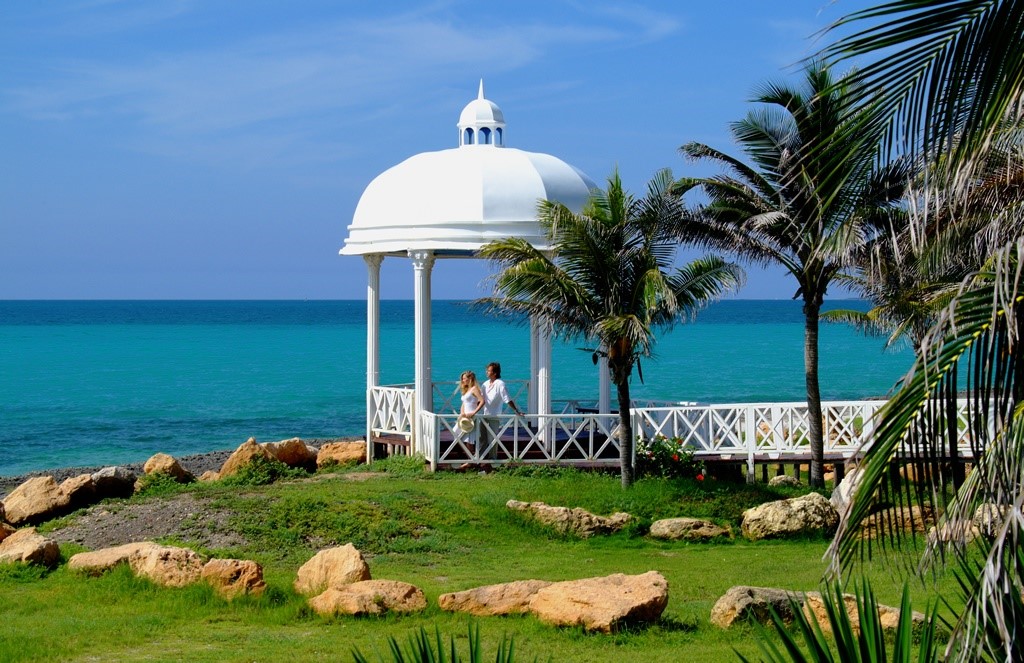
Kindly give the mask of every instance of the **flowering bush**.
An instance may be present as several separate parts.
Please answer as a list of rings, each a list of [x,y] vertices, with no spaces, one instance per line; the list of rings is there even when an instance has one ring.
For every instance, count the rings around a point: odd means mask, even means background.
[[[693,478],[703,482],[705,475],[705,466],[703,461],[694,457],[694,449],[686,444],[678,437],[669,438],[659,435],[650,440],[640,440],[637,445],[636,454],[637,475],[671,478]]]

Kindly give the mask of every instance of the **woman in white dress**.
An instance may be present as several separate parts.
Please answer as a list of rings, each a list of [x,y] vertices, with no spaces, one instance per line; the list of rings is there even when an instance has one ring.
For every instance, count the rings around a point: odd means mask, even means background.
[[[466,371],[461,374],[460,383],[460,387],[462,394],[461,399],[462,403],[460,412],[460,416],[471,418],[475,417],[484,404],[484,399],[475,375],[474,371]]]

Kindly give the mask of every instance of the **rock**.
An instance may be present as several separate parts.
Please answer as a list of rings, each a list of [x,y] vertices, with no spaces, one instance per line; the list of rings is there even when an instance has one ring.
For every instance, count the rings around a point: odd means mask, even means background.
[[[319,595],[309,599],[309,606],[319,614],[327,616],[337,614],[360,615],[378,615],[387,612],[413,612],[425,609],[427,602],[422,590],[408,583],[388,580],[367,580],[337,587],[331,587]]]
[[[240,445],[224,463],[219,472],[219,477],[222,479],[236,474],[244,467],[250,464],[255,458],[260,457],[267,459],[272,459],[270,452],[263,446],[257,443],[255,439],[251,437],[247,441]]]
[[[60,558],[60,551],[57,543],[37,533],[34,527],[29,527],[18,530],[0,542],[0,563],[21,563],[41,565],[51,567],[56,566]]]
[[[70,499],[60,488],[52,476],[30,478],[13,490],[3,501],[7,521],[14,526],[29,523],[38,523],[64,513],[70,505]]]
[[[333,464],[366,463],[366,444],[363,440],[354,442],[341,442],[327,443],[321,446],[316,457],[316,464],[318,468]]]
[[[162,474],[170,476],[176,481],[180,483],[188,483],[194,481],[195,477],[189,472],[185,470],[173,456],[163,453],[157,453],[148,459],[144,465],[143,469],[146,475]]]
[[[838,525],[838,514],[828,499],[817,493],[810,493],[800,497],[769,502],[747,510],[743,513],[742,530],[744,535],[752,540],[815,532],[832,533]]]
[[[97,499],[102,499],[110,497],[129,497],[135,492],[135,482],[137,478],[134,472],[126,468],[118,466],[104,468],[92,474],[92,478],[95,485]]]
[[[267,443],[263,445],[272,457],[290,467],[300,467],[314,470],[317,462],[317,451],[310,452],[311,447],[299,438],[292,438],[276,442]]]
[[[202,567],[201,578],[212,586],[223,597],[229,600],[241,595],[258,595],[264,593],[266,586],[263,577],[262,567],[256,562],[249,560],[225,559],[211,559]]]
[[[798,487],[802,485],[800,481],[795,477],[788,475],[779,475],[772,477],[767,484],[772,487],[777,487],[781,486],[790,487]]]
[[[6,521],[6,517],[5,508],[3,504],[3,501],[0,501],[0,523],[5,523]]]
[[[791,601],[795,600],[799,604],[803,604],[804,594],[781,589],[745,586],[733,586],[713,606],[709,622],[723,629],[731,627],[735,623],[753,620],[763,624],[771,623],[770,610],[774,609],[777,614],[788,623],[794,616]]]
[[[922,534],[927,532],[929,525],[935,524],[934,511],[928,507],[922,508],[917,505],[909,507],[893,508],[871,514],[862,521],[860,537],[866,539],[875,539],[881,537],[883,531],[891,531],[894,527],[904,531]]]
[[[132,554],[163,547],[155,543],[148,542],[135,542],[93,551],[79,553],[72,556],[68,562],[68,569],[96,576],[105,572],[120,564],[127,564]]]
[[[933,526],[928,529],[927,540],[928,544],[939,543],[968,543],[981,535],[981,530],[969,520],[963,520],[954,522],[946,521],[940,526]]]
[[[539,580],[523,580],[474,588],[458,592],[444,594],[439,597],[438,604],[441,609],[450,612],[460,612],[478,616],[521,614],[528,612],[531,599],[540,590],[552,584],[551,582]]]
[[[571,508],[555,506],[550,506],[542,502],[527,503],[515,500],[509,500],[506,505],[510,509],[531,514],[537,521],[550,526],[562,533],[572,534],[585,538],[598,534],[612,533],[621,529],[631,520],[630,514],[621,512],[615,513],[608,517],[598,516],[579,508]]]
[[[70,509],[75,509],[90,505],[96,502],[96,492],[95,483],[90,474],[83,474],[75,477],[71,477],[63,481],[60,485],[60,489],[68,497]]]
[[[813,616],[816,620],[824,633],[831,634],[832,630],[825,604],[819,592],[812,592],[806,595],[803,607],[804,614],[809,618]],[[878,609],[881,626],[885,630],[895,630],[898,624],[900,613],[899,609],[878,603]],[[843,599],[845,610],[850,619],[851,627],[855,635],[860,634],[860,624],[856,596],[852,594],[844,594]],[[920,625],[925,622],[925,615],[914,611],[911,618],[913,623]]]
[[[211,470],[206,470],[208,471],[203,472],[198,479],[199,482],[209,482],[218,481],[220,478],[219,472]]]
[[[0,542],[1,542],[11,535],[15,533],[16,529],[12,526],[4,522],[0,521]]]
[[[1007,505],[999,505],[992,503],[986,503],[978,506],[971,521],[979,532],[987,537],[994,537],[1002,526],[1007,515],[1010,511],[1011,507]]]
[[[530,601],[530,611],[542,621],[559,626],[582,626],[585,630],[611,633],[626,623],[655,622],[660,616],[668,603],[668,583],[662,575],[654,570],[641,575],[614,574],[606,577],[554,583],[538,591]]]
[[[331,587],[339,587],[361,581],[371,580],[370,570],[359,550],[350,543],[343,546],[321,550],[299,568],[294,586],[297,592],[304,595],[318,594]]]
[[[155,546],[139,549],[129,555],[128,562],[136,576],[148,579],[157,584],[168,587],[180,587],[198,582],[204,565],[199,555],[190,549],[168,546],[153,545]]]
[[[834,489],[830,499],[830,501],[838,513],[843,513],[850,501],[863,476],[863,472],[856,465],[850,465],[848,470],[843,479]]]
[[[717,525],[709,521],[695,518],[680,517],[659,520],[652,523],[650,530],[650,536],[654,538],[670,540],[704,541],[719,537],[731,537],[732,533],[730,528]]]

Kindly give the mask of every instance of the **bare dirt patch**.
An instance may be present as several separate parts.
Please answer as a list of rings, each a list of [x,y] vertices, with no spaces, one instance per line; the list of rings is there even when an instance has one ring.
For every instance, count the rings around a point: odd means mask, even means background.
[[[189,492],[168,497],[157,497],[143,501],[108,501],[82,510],[69,517],[66,525],[47,533],[49,537],[60,543],[76,543],[92,550],[133,542],[151,541],[167,537],[207,548],[227,548],[245,545],[245,539],[228,528],[231,511],[214,508],[208,498],[197,497]]]

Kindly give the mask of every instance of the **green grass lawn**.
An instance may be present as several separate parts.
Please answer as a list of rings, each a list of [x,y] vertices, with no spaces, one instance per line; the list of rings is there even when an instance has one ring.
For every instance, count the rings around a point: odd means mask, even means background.
[[[462,475],[416,475],[400,472],[356,482],[341,475],[255,487],[204,484],[187,488],[234,513],[230,526],[251,542],[242,549],[199,551],[216,556],[252,558],[263,565],[269,589],[263,597],[225,602],[204,585],[180,589],[159,588],[120,569],[99,578],[84,577],[60,567],[51,572],[12,566],[0,567],[0,660],[289,661],[352,660],[351,649],[385,653],[387,635],[403,641],[421,626],[458,639],[464,652],[469,621],[478,623],[489,659],[503,635],[515,637],[516,661],[735,661],[736,650],[757,658],[757,630],[747,625],[724,631],[708,623],[711,606],[732,585],[758,585],[800,590],[817,590],[823,571],[827,538],[764,542],[731,541],[712,544],[664,543],[642,536],[652,519],[682,515],[708,517],[737,529],[742,509],[767,500],[793,496],[800,491],[714,482],[646,480],[623,492],[617,476],[577,473]],[[670,600],[661,621],[651,627],[606,636],[544,625],[532,617],[478,618],[442,612],[436,607],[439,594],[489,584],[529,578],[555,580],[659,570],[669,580]],[[351,542],[364,552],[374,578],[402,580],[423,588],[430,605],[424,613],[404,616],[325,619],[311,612],[291,587],[297,568],[320,548]],[[508,499],[581,507],[604,515],[621,509],[638,516],[639,525],[613,536],[583,540],[560,536],[505,508]],[[900,585],[891,569],[879,566],[869,571],[881,602],[898,605]],[[933,593],[911,584],[915,609],[922,610]],[[944,580],[939,589],[951,589],[952,581]],[[155,494],[132,499],[161,499]]]

